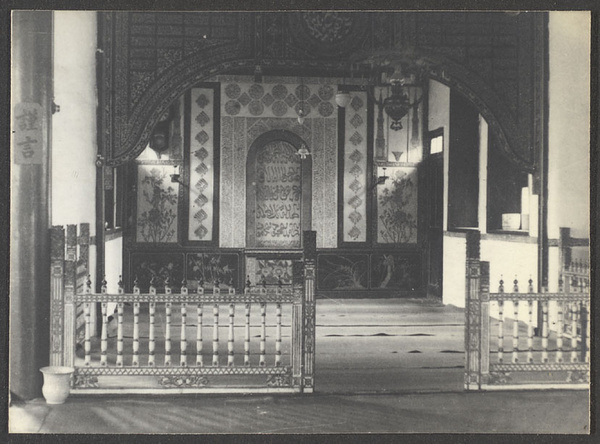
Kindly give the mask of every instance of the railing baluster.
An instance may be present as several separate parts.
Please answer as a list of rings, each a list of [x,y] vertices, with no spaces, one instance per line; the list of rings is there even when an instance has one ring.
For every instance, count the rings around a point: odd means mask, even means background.
[[[504,334],[503,330],[504,324],[504,302],[501,298],[498,301],[498,314],[499,318],[498,323],[498,362],[501,363],[503,362],[504,346]],[[504,282],[502,278],[499,282],[499,293],[504,293]]]
[[[155,366],[155,320],[156,302],[150,302],[149,305],[149,347],[148,366]]]
[[[165,341],[164,348],[165,346],[164,366],[171,366],[172,362],[171,357],[171,334],[172,312],[172,302],[165,302],[165,316],[166,320],[165,331]],[[170,286],[170,281],[168,276],[165,280],[165,295],[172,295],[172,290]],[[154,285],[154,276],[151,281],[151,285],[150,290],[151,294],[156,294],[156,288]]]
[[[529,363],[533,363],[533,339],[534,335],[533,316],[533,301],[528,301],[528,349],[527,360]]]
[[[234,324],[235,308],[235,304],[231,303],[229,307],[229,324],[228,347],[228,366],[234,366]]]
[[[519,330],[519,300],[513,300],[513,314],[514,318],[513,323],[513,333],[512,356],[512,362],[517,364],[518,360],[518,352]],[[519,293],[518,282],[515,275],[513,291],[513,293]]]
[[[134,324],[133,327],[133,347],[132,366],[139,366],[139,322],[140,302],[134,302],[133,305]]]
[[[244,365],[249,367],[250,363],[250,316],[251,304],[246,302],[245,309],[245,330],[244,353]]]
[[[513,303],[513,314],[514,318],[513,325],[513,332],[512,353],[512,362],[517,364],[518,360],[518,356],[519,328],[519,301],[515,300]]]
[[[277,303],[276,308],[276,319],[277,323],[276,334],[276,345],[275,366],[278,367],[281,365],[281,349],[282,337],[281,332],[282,324],[281,326],[282,318],[282,310],[281,303]]]
[[[549,308],[549,303],[546,299],[542,304],[542,362],[546,363],[549,361],[548,354],[548,348],[549,326],[549,318],[548,314]]]
[[[164,366],[171,366],[172,363],[171,358],[171,340],[172,304],[171,302],[165,302],[165,315],[166,319],[165,334],[165,347]]]
[[[261,330],[260,353],[260,359],[259,366],[265,366],[266,341],[266,303],[262,301],[260,306],[261,314]]]
[[[123,315],[124,303],[120,301],[117,305],[117,353],[116,364],[119,368],[123,366]]]
[[[577,311],[578,306],[577,302],[571,303],[571,362],[578,362],[577,351],[577,342],[578,336],[577,332],[578,316],[578,309]]]
[[[84,344],[85,362],[85,366],[90,366],[91,362],[91,324],[90,307],[90,303],[85,302],[84,305],[85,332]]]
[[[219,350],[218,352],[219,344],[219,332],[218,328],[219,320],[219,304],[215,303],[213,307],[213,353],[212,366],[219,366]]]
[[[187,317],[187,303],[182,301],[181,306],[181,321],[180,344],[180,365],[183,367],[187,366],[187,339],[186,335]],[[182,283],[181,291],[181,295],[185,297],[188,293],[187,284],[185,280]]]
[[[107,331],[108,327],[107,310],[107,302],[102,302],[101,305],[102,319],[101,342],[101,366],[107,366],[107,341],[108,335]]]
[[[197,352],[196,357],[196,365],[202,367],[203,365],[203,358],[202,354],[203,348],[203,339],[202,335],[203,317],[203,304],[198,302],[197,309],[197,320],[196,343],[196,348]]]
[[[563,355],[563,344],[564,322],[564,303],[561,301],[557,301],[557,312],[558,310],[557,317],[557,347],[556,362],[561,364],[564,360]]]

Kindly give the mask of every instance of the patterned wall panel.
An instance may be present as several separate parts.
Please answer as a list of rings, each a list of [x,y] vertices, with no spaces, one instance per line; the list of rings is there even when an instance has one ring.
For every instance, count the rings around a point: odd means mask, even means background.
[[[179,184],[171,182],[170,175],[174,168],[170,165],[138,165],[137,176],[137,187],[136,238],[137,242],[152,243],[173,243],[178,241],[178,192]]]
[[[302,83],[289,83],[290,78],[284,79],[266,79],[261,83],[243,82],[245,78],[233,76],[221,76],[217,78],[222,82],[222,114],[226,116],[251,117],[297,117],[302,109],[306,117],[314,117],[335,118],[337,114],[334,98],[336,89],[333,82],[321,84],[311,84],[309,79]]]
[[[384,184],[377,187],[377,242],[381,244],[401,244],[417,242],[417,208],[418,202],[417,183],[417,167],[392,167],[386,169],[386,174],[389,178]],[[383,171],[380,167],[377,175],[383,175]]]
[[[195,88],[191,90],[189,165],[189,206],[188,229],[188,239],[194,241],[213,241],[214,197],[215,169],[214,167],[215,151],[214,123],[215,95],[213,90],[208,88]]]
[[[368,186],[367,182],[368,154],[367,146],[368,142],[367,127],[367,94],[363,92],[353,92],[351,101],[345,110],[345,117],[343,183],[343,242],[367,242],[367,196]]]

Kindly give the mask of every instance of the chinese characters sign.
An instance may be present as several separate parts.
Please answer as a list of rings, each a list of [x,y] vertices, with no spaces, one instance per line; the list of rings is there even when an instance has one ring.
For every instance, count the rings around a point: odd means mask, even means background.
[[[277,141],[269,144],[258,154],[256,164],[257,187],[255,221],[257,246],[288,247],[298,247],[300,243],[301,185],[301,164],[294,147],[283,141]]]
[[[42,109],[40,105],[36,103],[19,103],[14,106],[13,113],[13,140],[14,162],[17,164],[42,164],[42,159],[43,138],[42,131]]]

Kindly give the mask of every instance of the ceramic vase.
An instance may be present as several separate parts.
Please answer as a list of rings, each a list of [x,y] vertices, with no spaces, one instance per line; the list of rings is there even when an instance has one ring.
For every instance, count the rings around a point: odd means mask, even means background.
[[[42,392],[47,404],[63,404],[69,395],[70,393],[71,377],[74,371],[73,367],[53,366],[48,366],[40,369],[43,375],[44,380],[42,388]]]

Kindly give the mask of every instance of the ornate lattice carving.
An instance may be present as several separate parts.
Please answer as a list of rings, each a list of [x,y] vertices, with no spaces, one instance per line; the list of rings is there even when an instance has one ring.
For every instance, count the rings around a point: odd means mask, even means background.
[[[164,387],[171,388],[179,388],[200,387],[204,387],[209,384],[209,380],[204,376],[182,376],[170,375],[168,376],[162,376],[158,378],[158,384]]]

